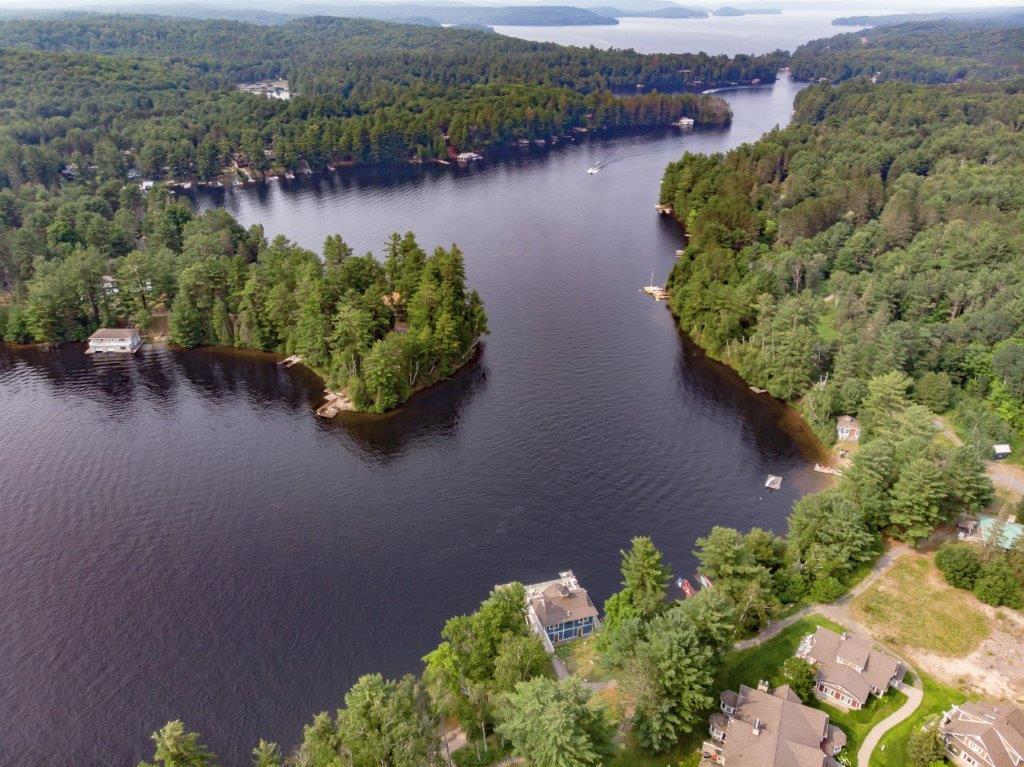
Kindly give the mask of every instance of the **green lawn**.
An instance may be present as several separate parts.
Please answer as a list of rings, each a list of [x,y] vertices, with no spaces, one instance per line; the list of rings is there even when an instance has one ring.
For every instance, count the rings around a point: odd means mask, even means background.
[[[651,756],[642,752],[632,738],[628,738],[622,749],[608,762],[608,767],[697,767],[701,759],[700,747],[705,735],[704,730],[693,732],[671,752],[657,756]]]
[[[802,639],[806,634],[813,633],[818,626],[825,626],[837,631],[843,631],[842,627],[819,615],[812,615],[801,619],[785,629],[777,636],[757,647],[728,653],[723,660],[723,664],[715,680],[715,693],[728,689],[737,691],[739,684],[745,684],[749,687],[756,687],[760,680],[773,680],[785,660],[794,655]]]
[[[880,698],[872,698],[868,705],[859,710],[848,711],[820,702],[816,705],[828,714],[831,722],[839,726],[848,736],[846,754],[854,760],[864,739],[874,726],[902,706],[907,700],[907,696],[900,692],[891,690]]]
[[[613,670],[606,667],[594,645],[595,637],[588,637],[560,645],[556,649],[556,655],[564,662],[567,669],[570,673],[587,681],[607,681],[613,677]]]
[[[963,702],[967,696],[952,688],[941,685],[925,675],[920,675],[924,693],[922,703],[912,716],[895,727],[884,736],[872,755],[870,762],[871,767],[903,767],[908,763],[906,749],[908,738],[913,731],[922,726],[923,721],[930,716],[941,713],[949,709],[952,704]]]

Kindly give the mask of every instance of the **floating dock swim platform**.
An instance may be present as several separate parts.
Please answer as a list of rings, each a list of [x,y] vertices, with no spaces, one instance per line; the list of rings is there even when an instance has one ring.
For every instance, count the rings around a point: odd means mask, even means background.
[[[775,475],[768,475],[768,476],[765,482],[765,487],[771,490],[780,490],[782,483],[782,477]]]
[[[816,472],[834,476],[843,476],[843,472],[837,469],[831,467],[819,465],[817,462],[814,467],[814,471]]]

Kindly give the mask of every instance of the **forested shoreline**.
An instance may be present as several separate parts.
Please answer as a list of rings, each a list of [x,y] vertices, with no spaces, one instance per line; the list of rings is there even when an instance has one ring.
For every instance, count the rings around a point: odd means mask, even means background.
[[[487,320],[479,294],[466,288],[463,255],[457,246],[425,253],[411,233],[390,236],[382,263],[369,254],[357,257],[338,234],[327,238],[321,255],[302,248],[279,236],[268,242],[258,224],[244,230],[227,211],[215,210],[196,216],[187,204],[159,186],[144,197],[137,187],[110,182],[93,193],[53,194],[0,191],[0,210],[13,231],[3,267],[13,299],[0,307],[0,339],[15,343],[84,341],[97,327],[128,323],[146,330],[155,314],[167,315],[170,341],[189,347],[211,344],[299,355],[332,389],[344,390],[356,410],[383,412],[404,402],[416,391],[450,374],[470,358],[480,337],[487,333]]]
[[[668,167],[660,195],[687,229],[688,248],[671,275],[672,305],[682,327],[709,352],[733,365],[747,380],[786,400],[799,400],[812,427],[828,441],[834,415],[857,412],[870,378],[896,370],[912,377],[915,400],[938,413],[953,409],[980,448],[990,449],[993,441],[1015,440],[1023,425],[1016,359],[1024,350],[1016,307],[1022,287],[1018,262],[1022,239],[1019,214],[1024,205],[1014,182],[1024,155],[1019,123],[1022,102],[1018,83],[933,88],[857,81],[834,88],[824,85],[807,89],[798,97],[795,124],[723,156],[688,155]]]
[[[598,130],[669,125],[685,115],[704,125],[726,125],[732,115],[719,97],[677,92],[733,82],[772,82],[783,55],[733,58],[700,54],[648,56],[626,51],[600,51],[528,42],[480,32],[390,24],[359,19],[306,18],[275,26],[153,17],[92,16],[0,22],[0,188],[32,182],[57,184],[62,169],[71,164],[75,178],[126,179],[131,171],[149,179],[208,180],[233,172],[295,171],[346,162],[376,163],[447,158],[460,151],[478,151],[564,136],[577,129]],[[287,79],[290,99],[274,99],[238,91],[236,85],[270,78]]]

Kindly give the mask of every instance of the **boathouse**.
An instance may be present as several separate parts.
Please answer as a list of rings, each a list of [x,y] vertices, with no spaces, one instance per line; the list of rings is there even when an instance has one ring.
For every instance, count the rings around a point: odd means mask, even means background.
[[[138,330],[134,328],[121,329],[117,328],[103,328],[95,332],[88,340],[87,354],[92,354],[102,352],[125,353],[134,353],[141,347],[142,343]]]
[[[861,427],[857,419],[848,415],[843,415],[838,418],[837,423],[837,435],[839,441],[846,441],[855,442],[859,440],[861,432]]]
[[[526,586],[527,621],[532,631],[540,636],[546,649],[552,653],[554,646],[579,638],[591,635],[599,626],[598,613],[586,590],[579,585],[572,570],[560,572],[558,579]]]

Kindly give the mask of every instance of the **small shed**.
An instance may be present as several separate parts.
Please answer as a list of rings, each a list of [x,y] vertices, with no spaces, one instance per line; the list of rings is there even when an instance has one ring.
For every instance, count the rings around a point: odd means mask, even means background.
[[[839,441],[847,441],[854,442],[858,441],[861,433],[861,427],[858,420],[852,416],[844,415],[837,418],[837,434]]]
[[[995,444],[993,447],[993,451],[996,459],[1001,460],[1006,458],[1012,453],[1010,445],[1006,444]]]

